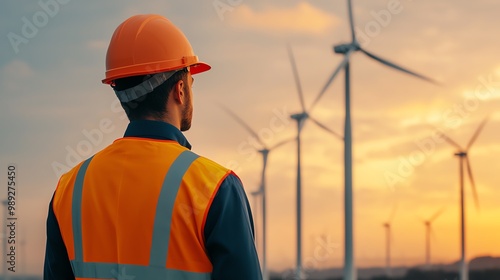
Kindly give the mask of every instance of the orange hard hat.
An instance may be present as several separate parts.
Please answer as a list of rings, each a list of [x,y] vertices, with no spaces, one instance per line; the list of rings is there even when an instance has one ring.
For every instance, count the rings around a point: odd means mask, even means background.
[[[163,16],[151,14],[145,15],[138,15],[130,17],[117,27],[111,39],[106,56],[106,77],[101,81],[106,84],[110,84],[116,79],[127,77],[159,73],[189,67],[191,74],[196,74],[209,70],[211,67],[207,64],[199,61],[197,56],[194,53],[188,40],[180,29]]]

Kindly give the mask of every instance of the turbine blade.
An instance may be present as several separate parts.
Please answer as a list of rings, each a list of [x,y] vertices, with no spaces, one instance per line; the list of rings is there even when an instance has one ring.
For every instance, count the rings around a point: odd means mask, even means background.
[[[343,141],[344,139],[341,135],[334,131],[329,128],[323,124],[321,123],[317,120],[311,117],[308,118],[315,123],[318,126],[324,130],[338,138]]]
[[[476,140],[479,135],[487,122],[489,118],[487,116],[481,123],[477,129],[476,130],[473,136],[470,140],[466,148],[466,151],[470,150],[469,149],[473,144]]]
[[[292,50],[290,45],[288,44],[287,46],[289,57],[292,67],[294,78],[299,96],[301,107],[303,112],[305,112],[305,106],[303,94],[298,72],[297,68],[293,54]]]
[[[262,141],[256,132],[244,121],[232,111],[224,105],[220,104],[220,107],[228,114],[233,117],[233,119],[252,135],[265,149],[266,147],[266,146]]]
[[[361,51],[371,58],[378,61],[383,64],[394,69],[398,70],[418,78],[432,83],[438,85],[439,85],[439,83],[432,79],[420,74],[413,72],[386,60],[361,48],[360,49]]]
[[[470,163],[468,156],[466,156],[466,164],[467,170],[471,185],[474,198],[475,205],[477,210],[479,210],[479,204],[477,190],[476,188],[474,179]]]
[[[353,11],[352,6],[352,0],[348,0],[348,9],[349,19],[350,29],[353,43],[354,41],[355,43],[356,39],[354,27]]]
[[[433,126],[429,126],[434,130],[436,130],[441,137],[447,142],[451,145],[455,147],[459,150],[463,150],[460,145],[459,145],[449,137],[445,134],[442,132],[437,128]]]
[[[345,66],[349,61],[350,56],[352,52],[353,51],[349,51],[344,57],[344,58],[329,78],[324,86],[316,98],[313,102],[309,109],[309,112],[311,112],[313,108],[324,94],[332,82],[338,74]]]
[[[296,137],[292,137],[294,138],[287,139],[280,142],[279,142],[270,148],[268,149],[271,150],[272,150],[286,144],[295,140],[296,140]]]
[[[445,208],[444,207],[439,210],[428,220],[430,224],[432,222],[436,219],[444,212]]]

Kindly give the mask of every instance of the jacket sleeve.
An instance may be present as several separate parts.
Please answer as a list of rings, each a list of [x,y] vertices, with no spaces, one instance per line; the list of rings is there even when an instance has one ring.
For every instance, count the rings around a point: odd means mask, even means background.
[[[208,213],[204,230],[206,250],[213,266],[212,279],[217,280],[233,279],[246,280],[261,280],[262,276],[254,241],[254,231],[252,215],[248,201],[241,182],[235,174],[229,174],[222,183],[214,198]]]
[[[66,249],[62,237],[58,223],[52,208],[52,200],[50,201],[46,229],[47,238],[46,245],[44,268],[44,280],[75,280],[75,279]]]

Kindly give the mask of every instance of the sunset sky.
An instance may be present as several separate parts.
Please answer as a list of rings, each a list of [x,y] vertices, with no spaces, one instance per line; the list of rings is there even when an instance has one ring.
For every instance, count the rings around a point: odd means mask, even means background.
[[[195,76],[193,127],[185,134],[196,152],[235,170],[242,180],[252,205],[251,192],[257,190],[262,166],[255,140],[217,105],[222,104],[232,109],[261,135],[269,146],[296,135],[296,125],[288,116],[301,110],[286,46],[291,44],[308,108],[342,58],[333,52],[333,45],[349,42],[346,1],[251,0],[167,1],[100,1],[42,0],[37,1],[5,1],[0,12],[0,198],[4,199],[7,192],[7,166],[14,163],[18,169],[18,240],[25,240],[25,249],[19,249],[21,273],[41,273],[44,253],[47,208],[62,168],[69,168],[121,137],[128,123],[111,89],[100,82],[104,75],[104,62],[107,46],[114,29],[126,18],[138,13],[157,13],[165,16],[184,31],[199,58],[213,66],[211,71]],[[353,54],[351,72],[354,157],[355,258],[358,267],[383,266],[385,258],[385,235],[383,225],[393,213],[393,265],[411,265],[424,263],[425,228],[422,221],[443,208],[443,213],[433,224],[432,261],[436,263],[452,262],[459,259],[459,187],[458,160],[453,155],[456,149],[437,136],[433,125],[464,147],[487,114],[491,118],[469,153],[479,198],[479,207],[475,208],[470,183],[466,180],[467,259],[483,255],[500,256],[500,180],[498,172],[500,145],[500,36],[497,30],[500,25],[500,2],[493,0],[464,1],[354,0],[355,25],[361,45],[376,54],[441,82],[440,87],[384,67],[360,53]],[[343,143],[308,121],[303,129],[303,259],[309,261],[305,268],[342,267],[343,260]],[[282,270],[295,265],[295,238],[296,144],[292,142],[270,152],[268,172],[268,260],[271,270]],[[311,114],[331,129],[342,133],[344,113],[344,76],[340,74]],[[322,237],[335,245],[326,258],[313,259]],[[260,229],[261,211],[254,211],[256,227]],[[103,136],[89,139],[88,134]]]

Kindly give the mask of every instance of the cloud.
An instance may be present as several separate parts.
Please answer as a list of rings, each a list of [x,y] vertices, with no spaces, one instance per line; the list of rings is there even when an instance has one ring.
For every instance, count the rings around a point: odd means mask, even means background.
[[[5,65],[1,70],[0,68],[1,78],[2,84],[4,85],[4,89],[8,92],[17,91],[21,86],[25,82],[27,78],[33,77],[35,73],[29,64],[23,61],[19,60],[14,60],[9,63]]]
[[[108,41],[100,40],[92,40],[87,42],[86,41],[86,46],[88,49],[95,50],[106,50],[108,46]]]
[[[2,75],[6,80],[9,79],[19,79],[31,77],[34,73],[33,69],[31,68],[29,64],[23,61],[17,60],[13,60],[2,68]]]
[[[330,28],[339,24],[339,20],[332,15],[326,13],[306,2],[302,2],[293,7],[286,9],[275,7],[269,7],[262,11],[255,11],[247,5],[242,5],[235,10],[231,15],[231,22],[238,27],[242,28],[275,33],[282,32],[290,33],[313,34],[323,34]]]
[[[464,98],[475,98],[484,99],[484,101],[496,99],[500,99],[500,66],[496,66],[487,74],[481,75],[478,79],[479,83],[478,87],[474,90],[469,90],[464,93]]]

